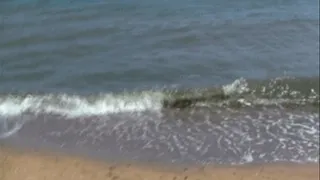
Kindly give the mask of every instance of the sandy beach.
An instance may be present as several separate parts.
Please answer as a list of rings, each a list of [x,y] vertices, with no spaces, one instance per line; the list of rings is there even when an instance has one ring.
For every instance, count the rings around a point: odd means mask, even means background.
[[[79,180],[83,179],[98,180],[207,180],[211,179],[228,180],[288,180],[319,180],[319,167],[317,164],[299,165],[283,165],[279,164],[269,165],[248,165],[223,167],[219,166],[193,167],[162,167],[153,165],[139,164],[127,164],[123,163],[119,164],[98,161],[82,157],[72,156],[68,156],[65,154],[61,154],[45,152],[34,152],[5,147],[1,147],[0,152],[0,180],[53,180],[57,179],[64,180]]]

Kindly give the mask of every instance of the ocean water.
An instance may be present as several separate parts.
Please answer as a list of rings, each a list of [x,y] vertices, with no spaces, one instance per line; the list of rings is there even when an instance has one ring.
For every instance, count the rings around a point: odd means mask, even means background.
[[[278,162],[318,162],[319,158],[319,1],[285,0],[279,1],[245,0],[241,1],[201,0],[148,1],[144,0],[93,1],[5,0],[0,2],[0,142],[23,146],[44,148],[82,153],[93,157],[171,163],[232,164]]]

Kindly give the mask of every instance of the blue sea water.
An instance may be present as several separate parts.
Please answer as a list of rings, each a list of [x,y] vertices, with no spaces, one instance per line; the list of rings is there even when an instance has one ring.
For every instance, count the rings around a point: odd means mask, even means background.
[[[313,0],[245,0],[241,1],[203,0],[179,0],[165,1],[127,0],[61,1],[39,0],[1,0],[0,5],[0,137],[8,143],[33,146],[43,146],[68,150],[77,149],[93,156],[169,162],[219,163],[271,162],[278,161],[305,162],[318,162],[319,142],[319,1]]]

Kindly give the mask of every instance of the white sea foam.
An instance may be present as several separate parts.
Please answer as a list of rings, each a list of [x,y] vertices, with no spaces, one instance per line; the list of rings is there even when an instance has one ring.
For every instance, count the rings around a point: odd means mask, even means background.
[[[223,86],[222,88],[224,93],[227,95],[229,95],[237,93],[239,94],[249,91],[248,84],[248,83],[244,78],[240,78],[231,83]]]
[[[19,96],[9,95],[0,97],[0,116],[17,116],[27,112],[36,114],[43,113],[56,114],[71,117],[88,116],[101,115],[125,112],[139,112],[149,110],[154,110],[156,111],[162,108],[162,104],[165,94],[161,92],[147,91],[145,92],[130,93],[110,94],[103,94],[92,96],[85,96],[62,94],[46,94],[42,95],[36,94],[31,94],[23,96]],[[246,90],[247,84],[244,79],[238,79],[232,83],[223,87],[226,94],[230,94],[236,92],[240,93]]]
[[[138,94],[124,94],[120,95],[108,94],[101,95],[94,97],[87,97],[75,95],[59,94],[61,95],[46,94],[48,95],[29,95],[22,97],[16,96],[12,96],[0,97],[0,115],[5,116],[16,116],[22,114],[26,112],[36,113],[48,113],[57,114],[70,117],[87,116],[108,114],[126,112],[138,112],[148,110],[158,110],[162,107],[162,103],[163,95],[160,93],[143,92]]]
[[[23,119],[19,119],[14,121],[10,120],[5,117],[0,116],[0,139],[8,137],[14,134],[21,129],[21,128],[23,124]]]
[[[37,94],[21,95],[2,95],[0,98],[0,116],[15,116],[27,113],[40,114],[38,113],[56,114],[69,117],[92,116],[119,113],[141,112],[146,110],[157,111],[163,107],[163,101],[166,99],[175,98],[176,91],[163,92],[159,91],[145,91],[141,92],[126,93],[112,94],[99,94],[91,96],[86,96],[62,94],[45,94],[41,95]],[[222,86],[223,93],[234,97],[229,100],[198,102],[201,106],[213,104],[218,105],[224,105],[236,101],[246,106],[263,105],[278,105],[284,103],[303,104],[316,101],[318,97],[317,93],[312,94],[312,98],[294,98],[292,99],[283,97],[266,98],[253,95],[250,91],[247,80],[243,78],[240,78],[229,84]],[[195,93],[195,97],[200,95]],[[239,94],[244,95],[238,97]]]

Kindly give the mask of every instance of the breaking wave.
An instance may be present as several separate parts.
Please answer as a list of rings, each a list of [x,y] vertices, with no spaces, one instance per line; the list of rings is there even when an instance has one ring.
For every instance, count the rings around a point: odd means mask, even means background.
[[[21,94],[17,93],[1,94],[0,99],[0,138],[13,139],[33,147],[48,143],[54,146],[80,149],[93,156],[106,157],[123,157],[128,159],[151,160],[163,162],[190,162],[222,164],[226,163],[237,164],[255,162],[274,162],[279,161],[302,162],[319,162],[319,78],[291,78],[287,77],[261,81],[240,78],[229,84],[207,88],[181,89],[165,89],[134,92],[112,93],[105,93],[90,95],[62,94],[39,94],[31,93]]]
[[[72,117],[93,116],[120,113],[127,113],[147,111],[159,111],[165,108],[175,108],[179,109],[197,106],[207,106],[219,108],[238,108],[247,107],[270,106],[297,108],[310,107],[316,109],[319,107],[319,77],[315,78],[302,79],[290,78],[279,78],[263,81],[248,80],[241,78],[229,84],[210,88],[186,89],[170,89],[143,91],[139,92],[109,93],[102,93],[94,95],[84,96],[73,94],[34,94],[32,93],[18,94],[9,93],[0,95],[0,116],[17,116],[28,113],[37,114],[53,114],[68,117]]]

